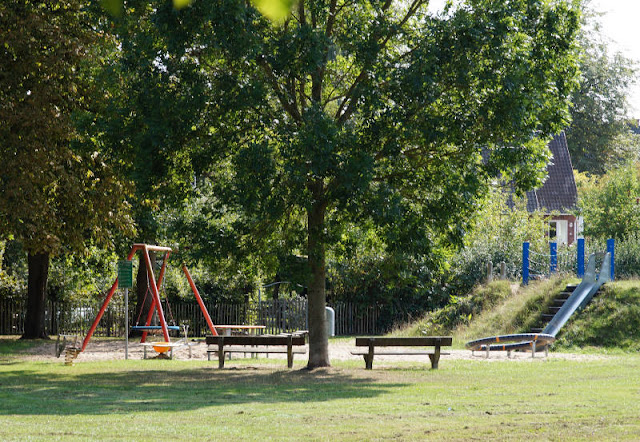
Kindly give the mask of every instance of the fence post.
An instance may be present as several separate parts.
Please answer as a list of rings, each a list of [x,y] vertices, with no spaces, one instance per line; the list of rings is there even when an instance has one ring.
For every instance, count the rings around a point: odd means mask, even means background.
[[[550,245],[550,274],[556,273],[557,269],[557,244],[556,242],[552,242],[548,245]]]
[[[614,261],[615,251],[615,239],[612,238],[607,240],[607,252],[610,253],[611,262],[610,269],[610,278],[612,282],[614,280],[615,270],[614,265],[615,259]]]
[[[584,277],[585,251],[585,242],[584,238],[579,238],[577,241],[577,276],[580,278]]]
[[[522,257],[523,255],[522,264],[522,271],[523,285],[527,285],[529,281],[529,246],[530,246],[529,242],[523,242],[523,250]]]
[[[505,261],[502,261],[500,264],[500,278],[501,280],[505,280],[507,279],[506,270],[506,265]]]
[[[487,282],[492,282],[493,278],[493,265],[492,261],[488,261],[487,266]]]

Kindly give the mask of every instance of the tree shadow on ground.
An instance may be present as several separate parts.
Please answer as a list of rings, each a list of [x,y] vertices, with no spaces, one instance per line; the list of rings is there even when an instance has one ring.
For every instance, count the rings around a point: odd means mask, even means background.
[[[0,378],[0,415],[100,415],[114,413],[135,413],[159,411],[173,412],[236,404],[264,404],[285,402],[294,403],[322,402],[343,399],[361,399],[372,398],[406,385],[402,383],[381,383],[372,378],[362,378],[338,371],[276,371],[255,368],[229,369],[222,370],[205,368],[174,370],[154,370],[136,369],[124,371],[105,371],[89,374],[72,374],[48,373],[17,368],[2,371]]]

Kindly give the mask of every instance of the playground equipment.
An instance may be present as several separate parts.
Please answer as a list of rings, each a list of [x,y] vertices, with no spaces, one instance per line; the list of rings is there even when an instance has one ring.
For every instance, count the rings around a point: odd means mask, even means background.
[[[169,326],[166,320],[160,297],[158,288],[162,283],[165,273],[169,257],[172,252],[172,248],[143,244],[134,244],[126,258],[129,262],[137,252],[141,252],[146,264],[147,274],[152,298],[152,302],[144,324],[130,328],[143,331],[141,342],[145,343],[149,331],[161,329],[165,345],[158,345],[158,349],[168,351],[172,346],[168,330],[180,330],[179,326]],[[71,355],[73,360],[80,352],[84,351],[114,294],[118,287],[118,279],[116,278],[105,299],[92,325],[83,341],[81,348],[67,347],[67,355]],[[209,314],[185,264],[183,264],[182,269],[194,294],[212,335],[218,335]],[[163,252],[163,260],[160,272],[156,280],[149,252]],[[159,326],[151,325],[152,318],[155,312],[160,322]]]
[[[158,341],[157,342],[141,343],[144,349],[143,358],[147,360],[147,349],[151,348],[158,353],[158,357],[172,359],[173,355],[173,350],[180,348],[187,347],[189,351],[189,358],[193,357],[191,347],[193,343],[188,342],[188,325],[182,325],[183,337],[179,340],[174,342]],[[168,352],[170,356],[166,356]]]
[[[595,265],[595,253],[590,256],[586,272],[584,278],[564,304],[547,325],[543,331],[543,333],[549,334],[555,337],[559,330],[578,309],[583,309],[603,284],[611,280],[611,254],[606,252],[600,271],[599,275],[596,279]]]
[[[482,350],[486,351],[488,356],[490,351],[531,350],[533,358],[536,351],[543,350],[547,351],[549,344],[553,343],[557,334],[561,328],[577,310],[584,308],[605,282],[611,281],[612,256],[611,252],[607,252],[604,257],[599,274],[596,278],[596,254],[590,254],[587,269],[581,282],[540,334],[518,334],[488,337],[466,343],[466,347],[473,351]]]
[[[561,251],[558,250],[558,244],[554,242],[549,242],[549,249],[548,253],[542,253],[531,250],[530,243],[524,242],[522,246],[522,280],[524,285],[528,284],[530,278],[546,277],[559,271],[571,272],[575,271],[579,278],[584,277],[585,271],[585,239],[579,238],[576,243],[575,254],[568,249]],[[614,280],[615,266],[614,268],[615,244],[615,239],[608,239],[606,244],[607,252],[611,254],[610,276],[610,280]]]

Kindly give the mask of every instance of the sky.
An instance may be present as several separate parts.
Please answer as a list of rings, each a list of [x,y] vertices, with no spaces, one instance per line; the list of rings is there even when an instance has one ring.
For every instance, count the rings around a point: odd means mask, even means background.
[[[594,10],[605,14],[601,17],[602,29],[602,33],[610,39],[610,48],[622,52],[626,57],[636,61],[640,69],[640,0],[592,0],[591,5]],[[640,78],[638,78],[630,91],[629,102],[632,108],[630,114],[636,118],[640,118]]]
[[[628,58],[636,61],[638,70],[640,70],[640,0],[591,0],[590,4],[592,9],[598,12],[604,13],[601,18],[602,32],[609,41],[609,46],[612,52],[620,51]],[[630,117],[640,118],[640,77],[638,77],[635,84],[629,89]],[[431,0],[430,9],[434,11],[441,10],[446,0]]]

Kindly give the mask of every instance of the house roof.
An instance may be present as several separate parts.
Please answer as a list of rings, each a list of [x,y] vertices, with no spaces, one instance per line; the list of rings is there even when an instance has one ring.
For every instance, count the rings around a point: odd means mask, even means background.
[[[548,176],[542,187],[531,191],[527,192],[527,210],[530,212],[537,210],[541,210],[545,212],[555,212],[566,213],[575,209],[577,202],[577,190],[574,178],[571,159],[565,134],[563,132],[554,137],[548,145],[552,154],[552,159],[547,168]]]

